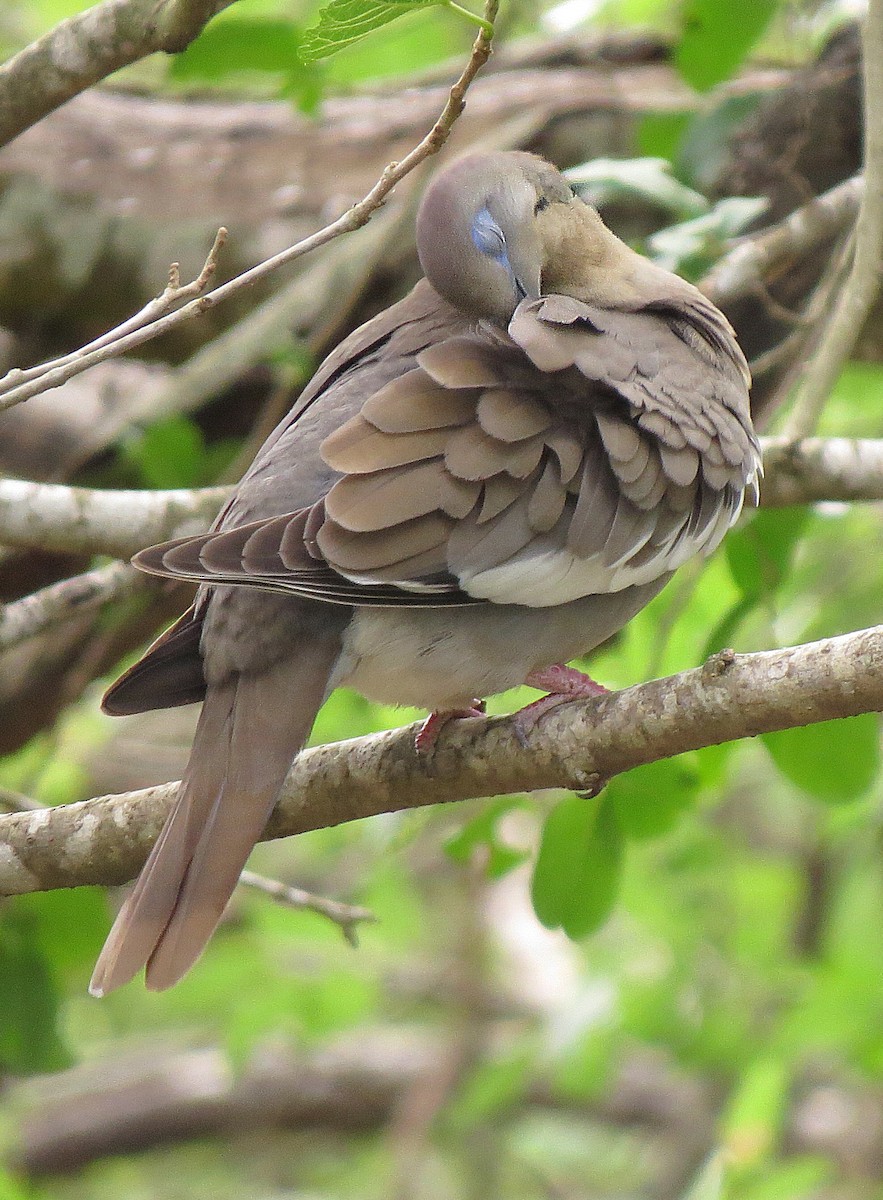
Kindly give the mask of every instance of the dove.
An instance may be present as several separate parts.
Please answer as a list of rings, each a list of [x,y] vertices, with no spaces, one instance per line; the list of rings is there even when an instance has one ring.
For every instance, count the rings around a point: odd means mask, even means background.
[[[713,552],[759,485],[760,455],[749,412],[749,371],[728,321],[694,286],[645,259],[616,237],[551,164],[525,151],[462,156],[433,178],[419,207],[415,235],[424,278],[401,300],[349,335],[328,358],[259,452],[209,532],[145,549],[132,560],[142,571],[199,584],[193,606],[106,692],[104,711],[120,715],[200,701],[202,708],[189,761],[172,810],[105,943],[92,979],[92,994],[103,995],[145,969],[146,987],[160,991],[182,978],[205,948],[326,696],[344,684],[382,703],[420,706],[431,713],[416,749],[429,754],[447,719],[481,712],[480,698],[526,683],[551,694],[523,712],[519,731],[526,739],[547,706],[604,689],[568,665],[619,631],[691,556]]]

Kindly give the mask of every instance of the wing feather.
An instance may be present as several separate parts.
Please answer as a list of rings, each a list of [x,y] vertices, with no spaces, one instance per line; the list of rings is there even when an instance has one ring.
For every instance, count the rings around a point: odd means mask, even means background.
[[[306,502],[271,517],[218,530],[144,551],[135,562],[145,570],[206,582],[270,588],[345,604],[441,605],[482,602],[547,605],[660,579],[693,553],[714,548],[756,484],[760,460],[749,416],[744,361],[717,310],[687,294],[633,311],[602,309],[562,295],[521,302],[506,333],[450,322],[409,333],[398,373],[378,370],[373,342],[366,342],[364,376],[357,364],[325,378],[326,392],[309,403],[356,396],[360,377],[370,386],[318,446],[325,485]]]

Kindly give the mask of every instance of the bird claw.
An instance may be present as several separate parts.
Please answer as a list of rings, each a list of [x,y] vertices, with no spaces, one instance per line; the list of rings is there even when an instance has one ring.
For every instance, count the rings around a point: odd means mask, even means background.
[[[481,717],[485,715],[485,701],[480,699],[474,699],[472,705],[467,708],[433,712],[423,721],[414,739],[415,750],[420,754],[428,754],[434,749],[440,734],[446,725],[453,720]]]
[[[530,673],[524,682],[529,686],[545,690],[550,693],[529,704],[513,715],[512,720],[513,731],[522,748],[527,749],[529,736],[541,718],[554,709],[573,700],[609,694],[609,689],[599,684],[586,674],[568,666],[558,664]]]

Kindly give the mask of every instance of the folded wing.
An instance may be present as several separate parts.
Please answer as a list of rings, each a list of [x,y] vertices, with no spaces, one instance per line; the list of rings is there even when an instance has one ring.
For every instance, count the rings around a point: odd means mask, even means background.
[[[713,550],[740,512],[746,492],[755,493],[761,460],[749,420],[747,367],[723,318],[698,296],[626,311],[599,309],[568,297],[550,296],[520,304],[506,334],[483,328],[450,336],[416,354],[410,369],[375,389],[352,417],[325,438],[319,449],[332,481],[325,494],[309,508],[149,549],[134,560],[141,569],[202,582],[234,583],[285,591],[348,605],[452,605],[482,602],[546,606],[654,581],[697,553]]]

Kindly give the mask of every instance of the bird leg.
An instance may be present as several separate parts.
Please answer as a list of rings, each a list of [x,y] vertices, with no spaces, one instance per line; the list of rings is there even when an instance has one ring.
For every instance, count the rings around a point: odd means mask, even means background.
[[[572,700],[609,694],[609,689],[599,684],[586,674],[566,665],[557,664],[530,673],[525,680],[526,685],[545,691],[549,694],[529,704],[513,715],[513,729],[521,745],[527,749],[529,735],[543,716],[555,708]]]
[[[415,737],[415,748],[418,753],[425,754],[430,752],[435,746],[442,729],[452,720],[485,716],[485,700],[475,698],[471,707],[436,712],[432,712],[422,723]]]

